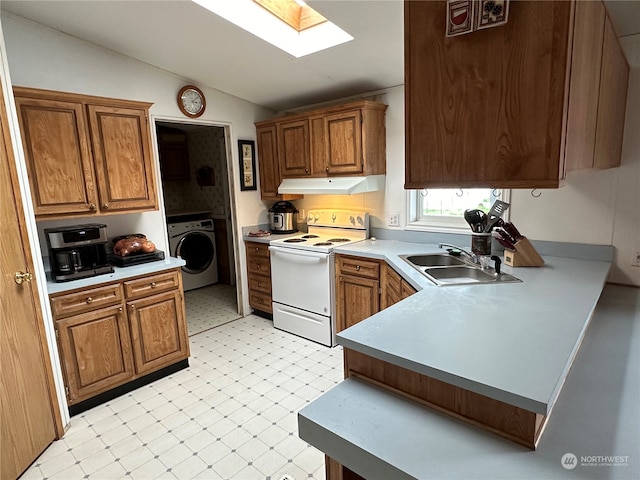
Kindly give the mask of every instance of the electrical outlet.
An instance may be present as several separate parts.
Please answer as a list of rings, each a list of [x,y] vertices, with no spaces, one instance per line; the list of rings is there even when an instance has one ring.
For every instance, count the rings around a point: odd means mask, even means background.
[[[304,208],[300,208],[298,213],[297,216],[297,221],[300,222],[305,222],[306,220],[305,210]]]
[[[631,260],[630,266],[640,267],[640,249],[632,249]]]
[[[387,225],[391,227],[399,227],[399,214],[397,213],[389,213],[387,217],[388,218]]]

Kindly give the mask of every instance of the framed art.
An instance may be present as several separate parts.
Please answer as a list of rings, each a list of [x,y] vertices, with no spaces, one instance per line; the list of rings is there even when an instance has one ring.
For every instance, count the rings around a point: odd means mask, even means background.
[[[240,167],[241,191],[250,190],[257,190],[255,159],[255,142],[251,140],[238,140]]]

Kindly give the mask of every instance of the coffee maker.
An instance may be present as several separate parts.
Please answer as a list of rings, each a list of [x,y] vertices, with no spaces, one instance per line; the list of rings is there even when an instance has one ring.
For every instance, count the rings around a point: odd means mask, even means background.
[[[107,261],[107,235],[106,224],[85,224],[74,226],[54,228],[44,230],[47,242],[51,267],[51,276],[54,281],[59,282],[79,279],[114,272],[114,268]]]

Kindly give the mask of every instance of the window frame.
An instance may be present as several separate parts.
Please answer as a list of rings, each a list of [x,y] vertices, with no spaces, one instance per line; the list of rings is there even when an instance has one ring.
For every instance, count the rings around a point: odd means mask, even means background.
[[[421,206],[421,192],[428,189],[420,190],[407,190],[407,201],[405,230],[416,231],[459,234],[464,233],[469,233],[470,229],[463,217],[427,216],[422,217],[418,213]],[[492,198],[497,198],[510,204],[511,196],[511,189],[490,189],[498,193],[497,197],[492,191]],[[501,216],[505,221],[509,220],[510,208]]]

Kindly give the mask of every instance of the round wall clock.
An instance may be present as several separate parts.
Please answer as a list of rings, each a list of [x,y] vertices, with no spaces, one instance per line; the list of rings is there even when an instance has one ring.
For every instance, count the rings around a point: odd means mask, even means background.
[[[191,85],[185,86],[179,91],[177,101],[178,101],[178,105],[183,114],[189,117],[194,118],[201,116],[204,112],[206,107],[206,102],[204,94],[198,87]]]

